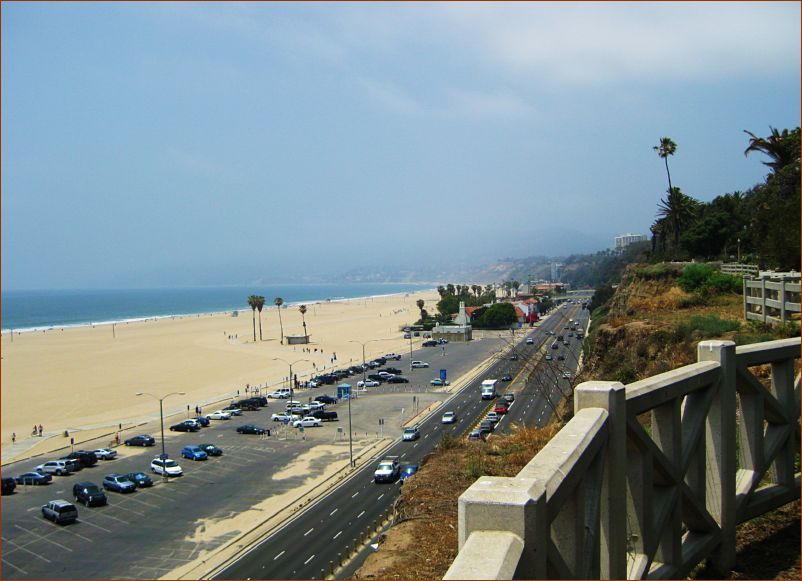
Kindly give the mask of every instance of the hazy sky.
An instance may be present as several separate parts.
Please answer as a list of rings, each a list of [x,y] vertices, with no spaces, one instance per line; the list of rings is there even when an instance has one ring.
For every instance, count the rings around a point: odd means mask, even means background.
[[[661,136],[671,136],[679,147],[670,163],[673,184],[700,200],[755,185],[767,172],[758,154],[745,158],[746,128],[760,135],[800,123],[800,7],[798,3],[559,3],[522,4],[412,4],[2,3],[2,283],[4,288],[171,286],[289,281],[302,274],[337,273],[359,266],[486,261],[501,257],[593,251],[612,246],[614,236],[628,232],[647,233],[667,184],[664,165],[652,149]]]

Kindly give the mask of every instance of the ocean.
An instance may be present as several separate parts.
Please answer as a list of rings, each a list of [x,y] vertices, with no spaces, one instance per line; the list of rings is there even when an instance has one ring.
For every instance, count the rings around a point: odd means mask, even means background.
[[[275,297],[282,297],[285,305],[290,305],[414,292],[433,288],[433,284],[391,283],[364,283],[360,284],[276,284],[263,287],[223,287],[111,290],[48,290],[2,291],[2,331],[20,331],[130,321],[162,317],[179,316],[250,309],[246,298],[253,294],[265,296],[265,309],[274,308],[273,301]]]

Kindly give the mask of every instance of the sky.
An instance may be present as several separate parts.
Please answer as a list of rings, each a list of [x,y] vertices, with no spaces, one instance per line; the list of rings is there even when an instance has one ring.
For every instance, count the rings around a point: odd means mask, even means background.
[[[352,269],[490,262],[500,258],[592,252],[613,246],[615,235],[648,232],[667,185],[665,166],[652,148],[666,135],[677,143],[677,153],[669,160],[672,183],[700,201],[752,187],[768,174],[759,154],[745,157],[746,129],[765,137],[771,127],[792,128],[800,124],[800,6],[798,2],[672,3],[58,3],[2,3],[2,289],[169,287],[285,282],[331,277]]]

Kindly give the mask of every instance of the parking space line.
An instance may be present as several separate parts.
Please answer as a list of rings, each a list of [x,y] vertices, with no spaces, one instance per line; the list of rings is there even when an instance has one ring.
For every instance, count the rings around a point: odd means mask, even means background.
[[[20,572],[24,575],[28,575],[27,571],[15,565],[4,558],[2,558],[2,562],[6,565],[7,565],[15,569]]]
[[[69,552],[73,552],[71,548],[61,545],[61,544],[47,538],[47,535],[38,535],[26,529],[15,523],[15,527],[28,533],[34,536],[38,540],[43,540],[50,543],[55,545]]]
[[[93,511],[92,514],[94,515],[103,517],[108,518],[123,524],[126,525],[130,525],[131,523],[130,522],[105,513],[102,511]]]
[[[333,516],[338,510],[338,508],[335,508],[330,514],[330,516]]]
[[[16,550],[20,550],[29,553],[38,558],[48,563],[51,563],[51,561],[35,552],[29,550],[24,546],[3,537],[2,539],[4,544],[10,544],[13,548],[10,552],[4,548],[3,553],[8,554]]]
[[[94,542],[93,539],[84,536],[80,534],[75,532],[69,528],[63,527],[65,528],[61,528],[57,529],[59,531],[68,534],[74,535],[89,542]],[[82,521],[78,521],[76,522],[80,522]]]
[[[134,497],[130,496],[126,498],[125,497],[125,501],[132,502],[136,502],[155,509],[160,507],[159,506],[146,502]],[[115,506],[119,506],[119,504],[115,504]]]
[[[110,530],[105,528],[91,522],[87,520],[81,519],[77,521],[83,524],[87,524],[91,526],[95,527],[105,532],[109,533],[113,532]]]
[[[148,496],[154,496],[163,500],[167,501],[172,500],[168,498],[170,497],[163,496],[156,493],[151,490],[147,492]]]
[[[139,512],[132,509],[126,507],[120,504],[114,504],[115,508],[116,508],[136,514],[137,516],[144,517],[146,513]]]

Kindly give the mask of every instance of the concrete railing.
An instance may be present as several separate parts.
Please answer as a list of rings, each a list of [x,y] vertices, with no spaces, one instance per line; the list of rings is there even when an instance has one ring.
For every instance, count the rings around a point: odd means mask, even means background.
[[[789,277],[778,278],[774,280],[764,277],[757,279],[743,279],[744,319],[776,324],[792,320],[792,314],[797,313],[797,319],[800,312],[800,279],[797,273],[795,278]]]
[[[711,558],[720,569],[734,565],[736,525],[800,497],[800,476],[794,465],[800,442],[800,380],[795,368],[800,356],[800,339],[796,338],[739,347],[728,341],[705,341],[699,344],[697,363],[625,386],[616,382],[585,382],[575,390],[575,416],[515,478],[481,477],[459,499],[459,553],[444,579],[565,579],[682,578],[704,558]]]
[[[732,275],[737,275],[758,276],[759,272],[759,267],[756,265],[736,263],[722,263],[720,267],[721,272]]]

